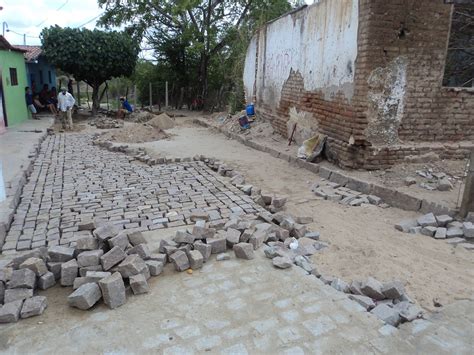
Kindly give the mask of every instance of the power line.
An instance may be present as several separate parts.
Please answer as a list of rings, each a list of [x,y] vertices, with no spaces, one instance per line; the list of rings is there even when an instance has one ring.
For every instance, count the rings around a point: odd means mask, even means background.
[[[65,6],[68,4],[69,0],[67,0],[55,10],[56,12],[60,10]],[[44,23],[50,18],[48,17],[45,18],[45,19],[35,26],[35,27],[39,27],[40,26]]]
[[[88,24],[100,17],[103,13],[103,12],[98,15],[92,18],[86,22],[76,27],[76,28],[80,28],[83,27]]]
[[[38,39],[40,38],[37,36],[31,36],[26,34],[22,34],[13,30],[9,29],[8,28],[7,32],[11,32],[20,36],[25,36],[29,38],[33,38]]]

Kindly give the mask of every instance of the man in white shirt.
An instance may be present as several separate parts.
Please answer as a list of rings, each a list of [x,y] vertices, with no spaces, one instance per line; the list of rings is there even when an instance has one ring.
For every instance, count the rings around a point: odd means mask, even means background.
[[[72,130],[73,126],[72,119],[72,109],[75,103],[74,97],[69,93],[65,87],[61,87],[61,92],[58,96],[58,109],[60,113],[61,117],[60,117],[63,129]]]

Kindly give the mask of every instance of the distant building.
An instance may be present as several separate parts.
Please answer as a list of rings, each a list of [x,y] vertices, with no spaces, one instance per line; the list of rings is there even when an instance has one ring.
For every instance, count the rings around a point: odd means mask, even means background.
[[[19,45],[15,45],[15,47],[25,51],[25,56],[27,71],[28,85],[37,93],[41,90],[44,84],[48,84],[50,89],[56,86],[56,72],[55,67],[49,64],[42,53],[41,46]]]
[[[19,48],[13,46],[2,36],[0,36],[0,102],[0,134],[4,131],[6,126],[9,126],[23,122],[29,117],[25,100],[25,86],[28,86],[26,72],[24,55],[25,51]]]

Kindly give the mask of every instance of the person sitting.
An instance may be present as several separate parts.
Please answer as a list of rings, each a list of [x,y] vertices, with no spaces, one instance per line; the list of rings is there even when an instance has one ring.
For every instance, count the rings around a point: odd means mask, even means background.
[[[33,101],[33,103],[37,111],[49,110],[52,114],[56,116],[58,115],[58,111],[57,111],[55,106],[51,103],[43,104],[39,95],[35,95]]]
[[[57,116],[58,114],[54,100],[51,99],[51,93],[48,89],[48,84],[44,84],[43,88],[40,93],[39,96],[39,101],[43,106],[44,107],[48,108],[53,115]]]
[[[39,118],[37,116],[37,111],[34,105],[33,96],[33,95],[29,87],[25,87],[25,98],[28,110],[31,112],[33,119],[39,120]]]
[[[50,98],[51,104],[52,102],[54,106],[57,106],[58,101],[57,96],[57,92],[56,87],[52,87],[50,93]]]
[[[117,113],[118,118],[123,118],[128,114],[133,112],[133,108],[132,107],[129,103],[128,100],[124,97],[120,97],[120,101],[121,105],[119,110]]]

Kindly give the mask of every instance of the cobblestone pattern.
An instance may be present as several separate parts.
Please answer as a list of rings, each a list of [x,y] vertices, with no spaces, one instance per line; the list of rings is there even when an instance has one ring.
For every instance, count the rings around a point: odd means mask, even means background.
[[[250,197],[218,177],[201,162],[190,162],[151,166],[135,162],[124,154],[107,151],[92,145],[91,137],[83,134],[62,134],[50,136],[42,143],[39,155],[28,181],[23,190],[22,196],[2,250],[26,250],[43,246],[59,245],[67,245],[76,240],[81,234],[77,227],[81,221],[93,219],[97,222],[104,221],[112,221],[126,229],[143,231],[192,224],[189,218],[191,212],[197,209],[208,211],[211,221],[226,221],[232,213],[255,213],[264,209],[256,205]]]

